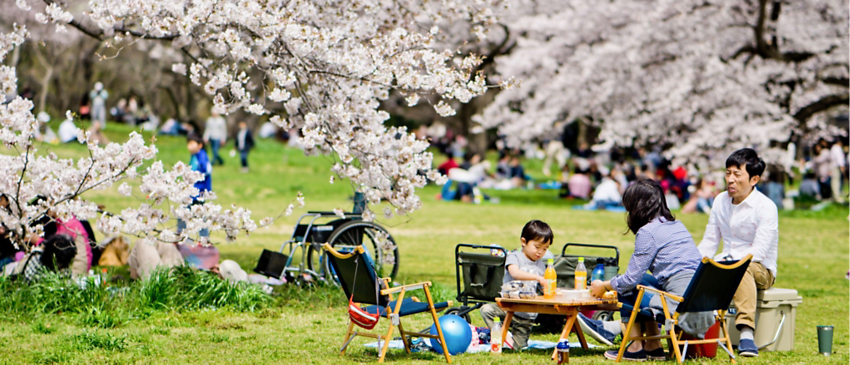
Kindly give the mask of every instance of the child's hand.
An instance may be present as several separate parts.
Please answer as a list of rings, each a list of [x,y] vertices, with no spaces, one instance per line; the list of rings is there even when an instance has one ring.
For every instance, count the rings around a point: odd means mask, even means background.
[[[536,278],[539,284],[545,287],[547,283],[545,277],[543,276],[539,276],[539,274]]]

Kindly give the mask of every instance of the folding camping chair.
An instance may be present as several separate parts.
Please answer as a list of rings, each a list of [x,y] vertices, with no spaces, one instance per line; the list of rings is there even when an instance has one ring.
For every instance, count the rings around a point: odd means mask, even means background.
[[[321,247],[329,253],[328,258],[347,297],[356,303],[370,305],[359,309],[372,315],[378,314],[390,321],[389,328],[385,335],[374,333],[362,333],[354,329],[355,321],[350,321],[344,342],[340,352],[342,356],[351,341],[358,335],[378,339],[381,348],[379,354],[379,363],[383,362],[393,335],[394,326],[398,327],[406,352],[410,353],[410,341],[407,337],[420,337],[433,338],[439,340],[447,363],[451,363],[451,359],[436,312],[449,306],[450,302],[434,303],[429,288],[432,282],[424,282],[389,288],[389,278],[378,278],[370,259],[365,253],[362,245],[356,246],[352,252],[346,253],[341,253],[335,250],[329,244],[325,243]],[[404,331],[401,321],[401,317],[430,311],[438,334],[434,335],[425,333]],[[419,302],[417,298],[404,298],[408,291],[423,289],[428,303]],[[393,299],[393,294],[398,294],[397,298]]]
[[[622,360],[625,350],[632,340],[642,340],[667,339],[678,363],[684,362],[683,353],[687,352],[687,345],[705,344],[717,342],[728,354],[731,362],[735,364],[735,357],[731,351],[731,344],[726,326],[726,312],[739,285],[752,259],[751,254],[736,262],[727,262],[719,263],[707,257],[703,258],[685,292],[682,297],[638,284],[639,293],[634,303],[641,303],[646,290],[652,291],[661,296],[661,302],[663,306],[663,318],[655,317],[665,323],[665,327],[670,333],[654,336],[645,336],[633,337],[629,336],[639,313],[644,316],[653,317],[649,310],[641,309],[638,304],[633,308],[617,357],[617,363]],[[715,320],[719,323],[720,335],[718,339],[690,340],[682,340],[682,330],[677,331],[676,327],[679,323],[679,317],[681,313],[715,311]],[[666,299],[671,299],[680,303],[677,307],[675,313],[671,314],[668,308]],[[680,351],[679,347],[680,343],[684,343],[684,349]]]

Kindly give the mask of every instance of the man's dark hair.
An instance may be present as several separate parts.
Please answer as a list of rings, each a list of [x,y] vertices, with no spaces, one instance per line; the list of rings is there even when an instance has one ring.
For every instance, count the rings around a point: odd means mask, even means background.
[[[74,241],[70,236],[63,234],[58,234],[50,237],[43,242],[44,250],[41,256],[41,263],[48,269],[54,271],[67,268],[73,260],[77,253],[77,249]]]
[[[546,223],[539,220],[530,220],[522,229],[521,237],[527,242],[534,240],[539,240],[550,245],[553,243],[554,235],[549,225]]]
[[[765,163],[752,148],[744,148],[736,151],[726,159],[726,168],[744,166],[750,178],[762,175],[765,169]]]
[[[630,231],[636,234],[642,227],[651,221],[660,216],[671,222],[676,220],[667,205],[663,189],[657,181],[650,179],[643,178],[637,180],[626,189],[623,196],[623,205],[628,212],[627,219],[627,224]]]
[[[193,141],[199,144],[204,145],[204,142],[200,135],[199,135],[196,133],[191,133],[187,135],[187,142],[189,141]]]

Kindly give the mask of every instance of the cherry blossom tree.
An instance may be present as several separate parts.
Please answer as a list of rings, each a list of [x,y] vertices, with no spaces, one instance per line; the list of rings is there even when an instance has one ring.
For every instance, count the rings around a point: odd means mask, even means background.
[[[602,127],[600,138],[625,146],[663,145],[668,156],[706,166],[723,162],[715,157],[744,146],[754,146],[775,159],[776,147],[792,136],[823,132],[831,115],[848,112],[848,10],[846,1],[830,0],[787,1],[781,0],[608,1],[596,2],[574,1],[545,2],[529,0],[513,7],[537,10],[506,21],[514,34],[520,34],[514,52],[496,59],[498,74],[520,78],[521,88],[500,92],[495,101],[475,119],[487,127],[498,127],[515,145],[551,133],[557,123],[584,120]]]
[[[106,235],[125,234],[171,242],[179,242],[205,228],[223,230],[229,239],[233,239],[241,232],[248,232],[256,228],[248,210],[241,208],[225,209],[214,203],[190,206],[192,199],[200,192],[192,185],[204,177],[182,163],[178,163],[170,170],[166,170],[161,161],[154,161],[157,151],[155,146],[145,144],[141,136],[133,132],[125,144],[112,143],[102,148],[90,139],[90,134],[78,129],[78,140],[86,144],[90,156],[76,160],[59,158],[53,153],[39,154],[35,138],[38,121],[32,116],[33,102],[15,95],[15,68],[0,65],[0,100],[12,100],[0,106],[0,141],[13,153],[0,155],[0,220],[15,242],[25,250],[30,250],[28,237],[40,235],[43,231],[42,217],[65,219],[72,215],[80,219],[97,219],[96,227]],[[125,179],[117,190],[123,195],[141,195],[144,202],[137,208],[127,208],[119,213],[98,215],[98,205],[80,198],[88,191],[106,189]],[[26,29],[22,27],[0,37],[0,60],[4,59],[11,50],[22,43],[27,35]],[[178,236],[169,221],[178,217],[187,222],[187,228]],[[200,199],[213,200],[215,196],[208,193]],[[139,187],[133,188],[127,181],[136,181]],[[151,165],[142,168],[147,161]]]
[[[422,205],[415,191],[429,180],[445,180],[431,168],[432,156],[426,151],[427,145],[403,129],[383,126],[389,115],[377,107],[392,89],[404,94],[413,106],[425,96],[436,97],[432,107],[442,116],[455,113],[448,101],[466,102],[488,89],[482,77],[474,73],[482,58],[473,54],[460,58],[451,50],[434,50],[434,36],[442,31],[435,25],[463,18],[480,35],[492,23],[501,0],[367,1],[194,1],[190,2],[93,0],[85,11],[50,0],[36,10],[32,0],[16,0],[18,8],[35,13],[36,21],[54,25],[57,33],[75,29],[105,42],[118,53],[129,44],[150,40],[169,43],[193,60],[190,64],[174,63],[171,71],[186,76],[212,96],[216,112],[227,113],[240,109],[259,115],[271,114],[270,120],[283,128],[300,128],[300,143],[309,154],[322,153],[335,156],[334,173],[351,181],[373,205],[385,199],[395,208],[383,210],[386,216],[409,213]],[[9,203],[0,210],[0,219],[22,245],[25,237],[43,230],[35,221],[46,214],[60,219],[72,215],[82,219],[97,219],[97,227],[107,235],[122,233],[171,242],[181,241],[205,228],[225,231],[229,240],[258,227],[245,208],[225,209],[213,202],[215,194],[205,193],[206,204],[189,205],[198,192],[192,185],[202,177],[180,162],[168,170],[156,158],[156,146],[146,144],[139,134],[130,134],[128,142],[100,147],[80,130],[78,140],[88,146],[89,157],[76,160],[59,158],[52,153],[39,154],[32,138],[37,124],[32,115],[33,102],[14,96],[16,79],[14,67],[1,66],[2,100],[12,100],[0,107],[0,141],[15,153],[1,156],[0,191]],[[140,206],[98,216],[97,205],[82,198],[84,193],[120,184],[119,193],[144,200]],[[27,29],[19,26],[0,37],[1,59],[28,37]],[[175,217],[187,221],[187,228],[178,236],[169,224]],[[373,214],[367,210],[363,218],[372,220]],[[267,225],[273,220],[267,217],[259,225]],[[298,196],[296,202],[303,206],[305,198]],[[292,213],[292,203],[283,214]]]
[[[442,32],[436,24],[454,19],[468,20],[475,32],[483,34],[501,8],[502,0],[438,0],[308,1],[304,0],[175,2],[167,0],[141,2],[112,0],[89,1],[87,11],[75,16],[57,2],[45,0],[48,5],[38,18],[56,24],[59,30],[69,25],[93,37],[110,41],[118,49],[127,42],[146,39],[167,41],[194,59],[190,64],[174,63],[172,71],[186,75],[213,97],[216,112],[229,113],[239,108],[258,115],[271,114],[271,121],[281,127],[301,129],[300,143],[309,154],[322,152],[336,157],[333,173],[351,181],[373,205],[384,199],[393,205],[396,214],[404,214],[420,208],[421,202],[414,192],[429,180],[440,180],[440,174],[431,169],[432,156],[426,152],[427,142],[416,140],[406,129],[383,126],[390,114],[378,109],[379,101],[386,98],[392,89],[403,93],[410,105],[416,105],[425,96],[437,96],[433,107],[442,117],[456,112],[447,102],[454,100],[464,103],[487,90],[484,78],[473,73],[481,61],[481,56],[456,57],[451,50],[434,50],[434,36]]]

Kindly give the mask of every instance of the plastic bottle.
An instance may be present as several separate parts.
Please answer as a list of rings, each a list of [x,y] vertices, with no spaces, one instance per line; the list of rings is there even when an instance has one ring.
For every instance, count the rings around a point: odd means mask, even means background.
[[[557,350],[557,364],[569,364],[569,352],[570,348],[568,339],[561,339],[556,346]]]
[[[494,319],[494,324],[490,334],[490,350],[491,354],[496,355],[501,354],[502,350],[502,345],[501,341],[502,337],[502,330],[499,316]]]
[[[604,281],[604,259],[602,258],[598,258],[597,263],[591,274],[591,282],[598,280],[603,281]]]
[[[544,287],[544,298],[549,299],[554,298],[557,285],[557,274],[554,268],[554,259],[548,259],[548,263],[547,267],[545,271],[544,277],[546,281],[546,285]]]
[[[575,290],[587,290],[587,272],[586,268],[584,264],[584,260],[583,256],[578,258],[578,263],[575,270]]]

